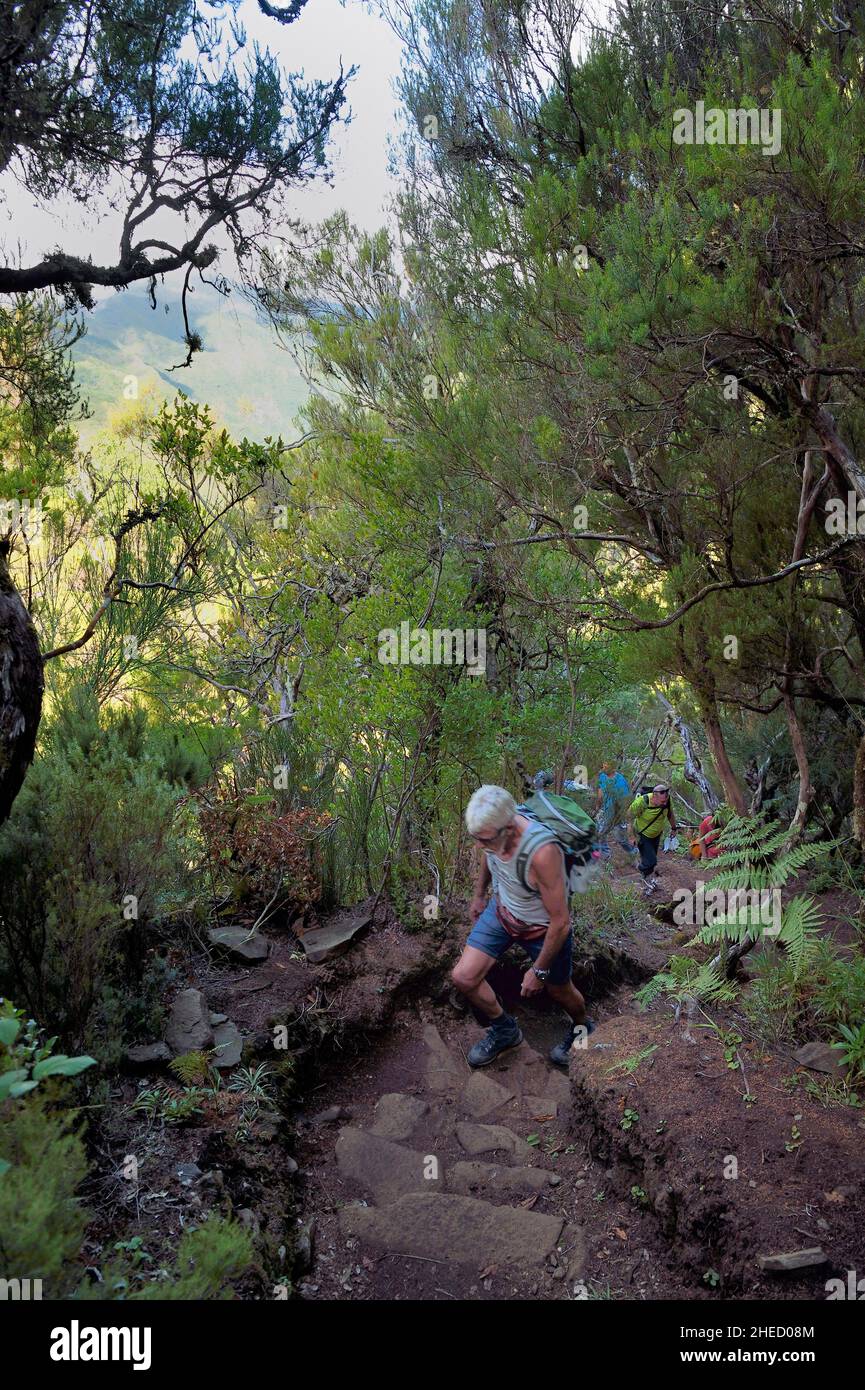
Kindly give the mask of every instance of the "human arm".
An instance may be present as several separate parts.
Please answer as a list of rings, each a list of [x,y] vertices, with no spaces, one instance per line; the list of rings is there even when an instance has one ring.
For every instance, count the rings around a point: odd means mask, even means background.
[[[478,850],[479,861],[475,878],[474,892],[470,907],[470,915],[473,924],[484,910],[491,881],[491,876],[487,856],[483,851]]]
[[[570,915],[565,884],[562,852],[557,844],[545,844],[538,849],[532,858],[529,879],[530,885],[536,888],[550,917],[550,924],[545,936],[542,948],[533,966],[523,977],[522,995],[531,995],[543,988],[543,982],[536,977],[535,970],[550,968],[566,940],[571,928]]]

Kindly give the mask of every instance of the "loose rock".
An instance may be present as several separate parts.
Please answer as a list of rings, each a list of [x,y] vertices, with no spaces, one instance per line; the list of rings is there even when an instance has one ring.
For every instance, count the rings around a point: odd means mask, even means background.
[[[242,1054],[242,1039],[239,1031],[234,1023],[230,1022],[218,1023],[214,1031],[214,1042],[215,1054],[212,1059],[214,1066],[221,1070],[231,1069],[240,1063]]]
[[[207,1050],[213,1045],[214,1035],[209,1019],[209,1013],[203,995],[197,989],[188,989],[181,992],[173,1002],[166,1031],[166,1043],[173,1057],[180,1056],[190,1052]]]
[[[827,1261],[827,1257],[820,1247],[812,1247],[787,1253],[759,1256],[757,1261],[761,1269],[768,1272],[781,1272],[797,1270],[802,1268],[823,1266]]]
[[[125,1054],[125,1063],[129,1070],[140,1071],[158,1070],[165,1066],[171,1059],[171,1053],[166,1043],[161,1041],[156,1043],[137,1045],[128,1048]]]
[[[326,926],[305,931],[302,937],[301,944],[306,955],[311,964],[319,964],[347,950],[351,945],[356,937],[370,925],[372,918],[369,914],[356,915],[349,913],[341,916]]]
[[[847,1068],[842,1062],[838,1051],[828,1044],[816,1041],[805,1044],[793,1053],[794,1060],[801,1065],[818,1072],[828,1074],[842,1074],[846,1072]]]
[[[255,931],[251,936],[248,928],[238,927],[221,927],[209,931],[208,936],[215,953],[245,964],[253,964],[265,960],[269,953],[269,943]]]

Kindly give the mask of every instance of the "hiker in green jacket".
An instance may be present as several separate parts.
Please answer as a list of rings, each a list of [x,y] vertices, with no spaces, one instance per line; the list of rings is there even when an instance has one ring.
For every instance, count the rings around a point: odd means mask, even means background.
[[[638,796],[631,804],[628,815],[632,833],[636,836],[640,857],[640,871],[644,881],[644,892],[649,896],[657,886],[656,870],[659,842],[665,827],[665,822],[669,823],[670,833],[676,833],[677,827],[671,803],[669,786],[663,783],[655,786],[651,794]]]

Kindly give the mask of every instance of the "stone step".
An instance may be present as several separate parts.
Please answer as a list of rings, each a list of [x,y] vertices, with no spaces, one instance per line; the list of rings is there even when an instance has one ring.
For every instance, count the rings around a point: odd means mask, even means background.
[[[480,1192],[486,1194],[529,1195],[549,1188],[550,1173],[542,1169],[526,1167],[510,1167],[491,1163],[462,1161],[454,1164],[448,1172],[448,1187],[452,1191],[469,1195]]]
[[[342,1209],[339,1215],[341,1229],[346,1236],[355,1237],[365,1245],[394,1253],[469,1265],[482,1269],[492,1264],[510,1264],[524,1267],[542,1264],[555,1248],[563,1227],[563,1218],[534,1212],[521,1207],[497,1206],[468,1196],[446,1193],[408,1193],[389,1206],[375,1208],[351,1206]]]
[[[456,1125],[456,1136],[462,1148],[472,1156],[490,1152],[507,1152],[520,1157],[529,1157],[534,1150],[517,1133],[503,1125],[491,1125],[463,1122]]]
[[[462,1111],[473,1119],[482,1120],[506,1104],[514,1098],[514,1091],[505,1087],[486,1072],[476,1070],[469,1078],[462,1092],[461,1105]]]
[[[572,1098],[571,1084],[567,1073],[550,1067],[548,1071],[546,1081],[541,1090],[542,1094],[548,1095],[555,1099],[560,1106],[567,1106],[571,1104]]]
[[[508,1106],[500,1118],[509,1122],[518,1121],[530,1124],[549,1122],[557,1119],[559,1114],[559,1106],[557,1101],[548,1095],[539,1096],[523,1095],[512,1104]]]
[[[376,1105],[374,1113],[374,1121],[370,1132],[376,1136],[396,1141],[409,1139],[420,1120],[429,1110],[428,1104],[419,1098],[401,1093],[388,1093],[381,1096]]]
[[[424,1025],[422,1036],[425,1047],[424,1066],[424,1081],[428,1090],[438,1095],[446,1093],[458,1093],[467,1080],[469,1069],[463,1057],[450,1049],[443,1039],[434,1025],[429,1023]]]
[[[546,1088],[546,1078],[551,1075],[551,1068],[547,1060],[524,1041],[520,1046],[496,1059],[490,1066],[488,1074],[492,1075],[499,1083],[516,1094],[528,1092],[535,1094],[542,1093]],[[466,1038],[469,1045],[484,1035],[482,1029],[476,1029]]]
[[[341,1174],[356,1183],[378,1203],[392,1202],[406,1193],[428,1191],[431,1186],[444,1186],[445,1180],[444,1168],[437,1156],[423,1154],[361,1129],[348,1126],[341,1129],[336,1148],[336,1158]]]

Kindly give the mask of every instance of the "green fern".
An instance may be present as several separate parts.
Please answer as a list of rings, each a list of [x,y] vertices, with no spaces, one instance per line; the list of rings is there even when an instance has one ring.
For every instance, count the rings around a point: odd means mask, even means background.
[[[718,839],[719,854],[715,862],[716,871],[712,878],[712,887],[722,889],[743,887],[756,890],[782,887],[808,864],[825,855],[832,846],[829,842],[801,844],[785,850],[790,830],[776,822],[765,824],[745,818],[733,818],[723,830]]]
[[[665,972],[661,972],[656,974],[638,990],[634,993],[634,999],[639,1008],[643,1011],[663,993],[675,987],[676,981],[673,975]]]
[[[214,1074],[208,1054],[202,1051],[193,1051],[174,1058],[169,1064],[169,1068],[184,1086],[193,1087],[200,1086],[213,1082]]]
[[[723,979],[711,962],[698,963],[684,956],[673,955],[668,962],[668,970],[656,975],[634,995],[635,999],[642,1010],[663,992],[679,1004],[690,998],[699,1001],[719,1003],[731,1001],[735,996],[735,986]]]
[[[782,908],[780,931],[773,940],[786,948],[794,975],[798,975],[811,961],[820,941],[821,913],[811,897],[799,895]],[[749,915],[740,913],[737,917],[728,917],[704,926],[695,937],[696,941],[709,944],[725,943],[741,944],[754,934],[755,926]]]
[[[811,963],[821,939],[820,927],[824,918],[814,901],[809,896],[799,895],[787,904],[783,910],[781,931],[777,939],[779,943],[786,947],[792,964],[797,973]]]

